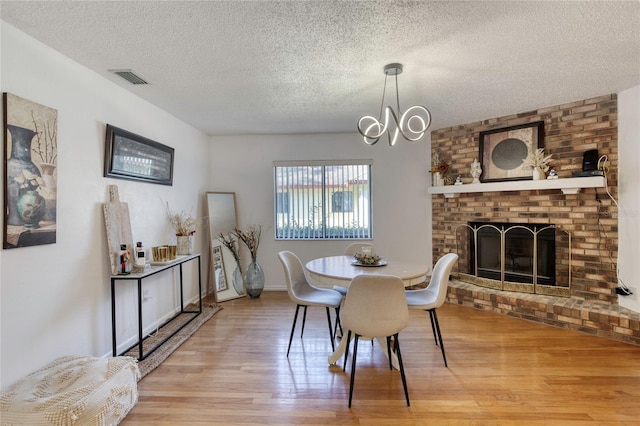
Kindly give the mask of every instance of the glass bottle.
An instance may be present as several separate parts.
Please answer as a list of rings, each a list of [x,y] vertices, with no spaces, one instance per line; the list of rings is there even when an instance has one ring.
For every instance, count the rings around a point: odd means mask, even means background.
[[[136,253],[135,262],[137,266],[141,266],[144,267],[145,263],[145,252],[141,242],[137,242],[136,247]]]

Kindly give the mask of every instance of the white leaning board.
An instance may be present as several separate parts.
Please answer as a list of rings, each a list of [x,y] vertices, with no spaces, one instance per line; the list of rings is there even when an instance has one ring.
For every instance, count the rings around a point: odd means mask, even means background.
[[[120,251],[120,245],[125,243],[133,256],[133,243],[128,204],[119,200],[118,185],[109,185],[109,194],[110,200],[103,205],[109,253],[109,258],[112,274],[117,274],[119,264],[117,256]]]

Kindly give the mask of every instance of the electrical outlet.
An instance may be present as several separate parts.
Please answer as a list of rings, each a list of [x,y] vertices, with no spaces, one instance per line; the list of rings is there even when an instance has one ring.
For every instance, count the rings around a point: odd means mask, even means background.
[[[143,289],[143,302],[145,302],[151,299],[151,297],[148,289]]]

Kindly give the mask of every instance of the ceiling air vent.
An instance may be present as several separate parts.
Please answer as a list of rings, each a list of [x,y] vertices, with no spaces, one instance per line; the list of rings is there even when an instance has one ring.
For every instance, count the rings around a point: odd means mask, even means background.
[[[149,84],[148,82],[134,73],[133,70],[108,70],[126,80],[130,83],[136,85],[145,85]]]

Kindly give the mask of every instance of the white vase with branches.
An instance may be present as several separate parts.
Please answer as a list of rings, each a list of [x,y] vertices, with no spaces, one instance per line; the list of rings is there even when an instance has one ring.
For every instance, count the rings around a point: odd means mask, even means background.
[[[549,169],[549,164],[552,158],[552,155],[544,156],[544,148],[539,148],[537,149],[529,151],[527,156],[524,160],[523,165],[532,167],[532,176],[533,180],[540,180],[545,178],[545,174]]]
[[[177,255],[188,255],[192,254],[193,248],[193,236],[198,228],[202,225],[202,219],[193,217],[183,211],[176,213],[172,212],[167,202],[166,204],[167,216],[172,227],[174,228],[177,242]]]

